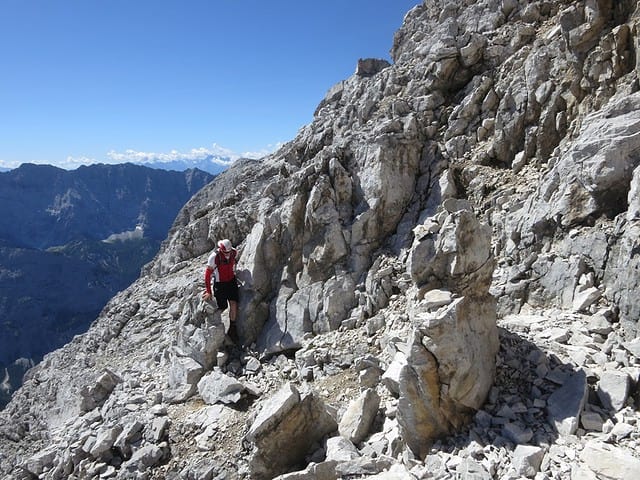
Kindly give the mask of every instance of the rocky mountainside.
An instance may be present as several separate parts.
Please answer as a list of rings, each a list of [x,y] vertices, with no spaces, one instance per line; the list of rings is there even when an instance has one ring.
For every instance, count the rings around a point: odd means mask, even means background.
[[[89,330],[33,368],[0,417],[0,471],[10,478],[266,479],[589,478],[633,479],[640,470],[638,307],[632,296],[638,284],[638,214],[640,202],[640,88],[637,66],[639,11],[637,1],[587,0],[485,0],[453,2],[426,0],[408,13],[393,42],[392,61],[359,60],[354,76],[332,87],[317,108],[313,121],[277,153],[259,161],[241,161],[195,195],[179,214],[161,250],[140,280],[113,298]],[[241,313],[238,326],[242,345],[231,345],[225,337],[226,315],[201,299],[203,265],[216,240],[227,237],[240,247]]]
[[[0,175],[0,319],[0,408],[5,405],[11,392],[19,386],[26,367],[40,360],[43,355],[67,343],[74,335],[84,332],[113,295],[129,286],[140,274],[141,267],[153,258],[179,210],[193,194],[211,180],[212,176],[201,171],[165,172],[129,164],[117,165],[98,165],[67,171],[52,166],[25,165]]]

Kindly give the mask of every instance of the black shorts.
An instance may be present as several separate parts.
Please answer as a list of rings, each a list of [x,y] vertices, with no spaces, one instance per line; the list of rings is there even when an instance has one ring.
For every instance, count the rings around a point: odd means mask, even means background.
[[[214,296],[219,309],[224,310],[228,307],[228,301],[232,301],[239,302],[239,290],[237,282],[235,278],[233,280],[225,282],[215,282],[213,288],[214,292]]]

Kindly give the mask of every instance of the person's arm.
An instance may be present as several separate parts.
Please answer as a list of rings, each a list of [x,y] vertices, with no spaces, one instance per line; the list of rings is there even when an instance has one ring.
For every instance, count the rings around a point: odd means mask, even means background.
[[[211,279],[213,271],[213,269],[211,266],[207,266],[205,270],[205,290],[206,288],[205,296],[211,297],[212,293],[211,283]]]

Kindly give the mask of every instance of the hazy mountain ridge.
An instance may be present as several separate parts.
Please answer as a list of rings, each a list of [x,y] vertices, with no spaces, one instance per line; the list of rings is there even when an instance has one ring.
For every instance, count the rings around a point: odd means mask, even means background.
[[[204,156],[200,155],[189,158],[189,154],[159,154],[158,157],[174,156],[183,157],[174,159],[158,158],[154,157],[154,154],[139,154],[135,153],[130,155],[118,155],[118,160],[117,164],[112,161],[104,165],[112,165],[131,164],[159,170],[183,172],[187,170],[200,170],[208,173],[212,175],[217,175],[223,171],[241,157],[232,153],[226,154],[211,154]],[[12,171],[20,168],[25,165],[53,166],[45,164],[34,164],[29,162],[25,162],[17,167],[0,167],[0,173]],[[76,165],[75,167],[65,166],[63,170],[72,171],[83,166],[103,165],[104,164],[94,162],[90,164]],[[248,154],[253,158],[257,158],[257,154]],[[130,158],[143,155],[143,159]]]
[[[140,164],[147,167],[166,170],[183,171],[191,169],[198,169],[209,173],[213,175],[217,175],[221,173],[233,163],[234,159],[227,157],[214,156],[212,155],[202,159],[162,161],[157,161],[141,162]]]
[[[183,204],[188,194],[193,194],[214,177],[202,171],[175,172],[158,170],[131,164],[89,166],[70,171],[50,166],[25,164],[18,168],[0,175],[0,236],[15,247],[42,248],[64,244],[76,239],[104,240],[111,234],[131,230],[138,225],[142,226],[148,239],[162,240],[175,217],[175,205]]]

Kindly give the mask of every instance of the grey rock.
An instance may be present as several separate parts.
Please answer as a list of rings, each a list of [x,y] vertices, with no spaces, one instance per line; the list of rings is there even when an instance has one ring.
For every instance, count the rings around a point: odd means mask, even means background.
[[[498,342],[495,315],[495,303],[490,296],[477,297],[457,299],[445,309],[440,310],[435,314],[423,311],[418,303],[412,314],[412,324],[418,328],[414,335],[406,366],[402,367],[399,380],[400,396],[398,410],[398,417],[403,436],[414,453],[420,457],[424,456],[429,442],[452,431],[455,424],[467,422],[470,409],[478,409],[485,400],[493,381],[495,358],[498,348]],[[440,394],[441,384],[447,384],[446,393]]]
[[[553,424],[558,432],[563,435],[570,435],[575,433],[578,427],[580,414],[586,401],[587,393],[587,387],[586,376],[583,370],[566,374],[562,386],[553,392],[548,400],[547,412],[551,423]]]
[[[224,327],[219,312],[215,311],[209,313],[205,302],[197,302],[185,303],[181,319],[182,324],[179,329],[176,341],[177,347],[180,351],[182,355],[192,358],[202,366],[205,370],[211,368],[216,362],[217,358],[217,354],[224,341]],[[197,326],[187,322],[195,322],[199,325]]]
[[[53,465],[53,463],[56,457],[57,449],[53,446],[45,449],[39,452],[27,460],[25,467],[27,471],[35,475],[41,475],[45,470],[49,470]]]
[[[625,406],[630,390],[629,376],[623,372],[611,372],[607,371],[602,374],[598,383],[597,395],[605,408],[611,411],[619,411]]]
[[[359,382],[362,388],[371,388],[375,387],[379,383],[380,383],[383,371],[379,367],[375,366],[371,366],[361,370],[358,377],[359,378]]]
[[[170,423],[169,417],[158,417],[153,419],[149,429],[147,431],[147,439],[149,442],[157,444],[164,440],[167,436]]]
[[[115,441],[113,445],[119,449],[127,459],[131,454],[130,444],[134,443],[141,439],[144,426],[144,424],[137,420],[132,420],[124,426],[121,433]]]
[[[577,294],[573,302],[573,307],[575,311],[583,311],[587,309],[603,295],[600,290],[595,287],[591,287]]]
[[[346,462],[351,461],[361,456],[356,446],[349,440],[341,436],[329,437],[326,442],[326,461]]]
[[[91,448],[90,452],[89,452],[91,456],[98,458],[103,454],[111,449],[124,429],[120,426],[114,426],[116,427],[106,429],[99,433],[96,438],[95,442]]]
[[[436,309],[440,307],[445,306],[450,304],[452,300],[452,296],[450,292],[438,289],[434,289],[429,291],[424,294],[422,301],[424,306],[427,310],[431,310]]]
[[[600,414],[593,412],[586,411],[581,414],[580,419],[580,423],[583,429],[587,431],[596,431],[601,432],[603,429],[603,425],[604,421]]]
[[[503,435],[517,445],[526,444],[532,440],[533,436],[533,432],[528,428],[524,426],[514,422],[510,422],[505,424],[503,428]]]
[[[130,459],[123,464],[122,468],[130,472],[139,471],[144,471],[158,464],[158,462],[163,458],[163,452],[161,448],[154,444],[149,445],[145,445],[135,451]]]
[[[83,388],[80,393],[81,397],[81,402],[80,407],[82,411],[88,411],[103,403],[112,392],[117,384],[121,382],[121,378],[116,374],[110,370],[106,370],[99,376],[93,385]]]
[[[382,382],[389,390],[391,392],[395,394],[399,394],[400,375],[403,367],[407,365],[407,359],[405,354],[401,352],[396,352],[393,360],[382,376]]]
[[[337,461],[325,461],[318,463],[310,463],[305,470],[285,474],[274,477],[274,480],[338,480],[339,478],[338,474],[336,471]]]
[[[593,315],[589,320],[588,326],[589,332],[593,333],[597,333],[605,336],[612,332],[613,328],[610,322],[602,315]]]
[[[198,391],[204,402],[211,405],[217,403],[231,404],[239,401],[245,389],[244,385],[232,377],[223,373],[216,368],[215,370],[204,376],[200,380],[197,385]]]
[[[355,74],[364,77],[373,75],[379,72],[383,69],[390,66],[389,62],[382,59],[378,59],[369,58],[365,59],[359,59],[357,65]]]
[[[632,434],[635,430],[634,426],[623,422],[617,423],[609,433],[611,437],[615,438],[617,442],[622,439],[626,438]]]
[[[456,467],[456,473],[460,478],[464,478],[482,480],[488,480],[493,478],[491,474],[487,470],[481,463],[471,458],[464,458]],[[407,476],[397,477],[395,478],[404,478],[409,479],[413,477],[407,473]]]
[[[361,442],[368,434],[372,424],[378,412],[378,408],[380,403],[380,398],[374,389],[367,389],[359,395],[359,397],[352,401],[342,416],[338,425],[338,430],[340,434],[355,444]]]
[[[640,359],[640,337],[631,340],[623,344],[626,350],[630,352],[636,359]]]
[[[203,367],[196,361],[189,357],[173,357],[169,371],[168,383],[169,389],[166,393],[171,402],[176,403],[182,402],[194,394],[197,388],[198,382],[202,376],[203,372]]]

